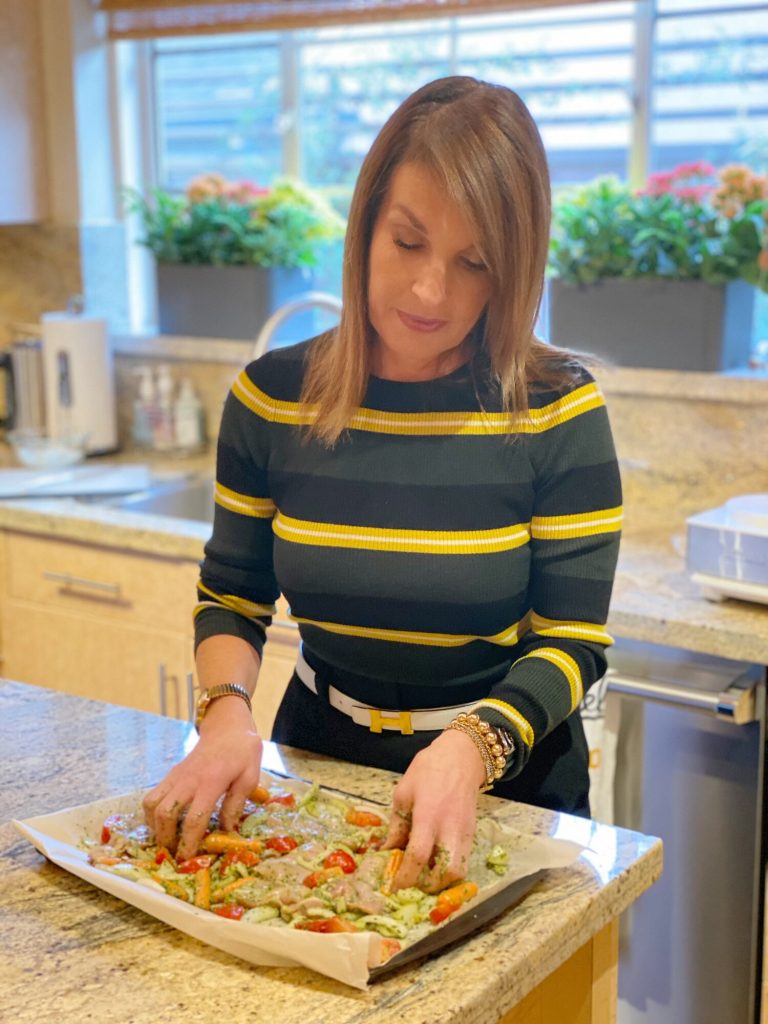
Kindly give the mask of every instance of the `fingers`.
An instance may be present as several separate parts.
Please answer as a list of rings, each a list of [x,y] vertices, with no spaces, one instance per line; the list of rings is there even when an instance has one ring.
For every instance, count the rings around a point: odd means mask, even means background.
[[[211,815],[220,796],[215,789],[198,789],[191,803],[185,817],[177,851],[177,859],[183,861],[195,855],[202,839],[208,827]]]
[[[393,808],[390,816],[388,832],[383,848],[388,849],[396,848],[405,849],[410,835],[412,820],[412,812],[406,795],[399,784],[393,795]]]
[[[243,773],[231,786],[225,797],[221,807],[219,816],[223,830],[232,831],[236,829],[240,821],[248,794],[259,784],[260,773],[258,762],[255,767]]]

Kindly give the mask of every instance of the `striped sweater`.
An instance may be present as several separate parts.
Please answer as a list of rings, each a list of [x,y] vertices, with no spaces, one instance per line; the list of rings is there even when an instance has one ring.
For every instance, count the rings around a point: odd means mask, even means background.
[[[307,650],[348,678],[366,680],[365,692],[352,695],[375,705],[376,688],[413,683],[426,698],[418,706],[447,706],[478,698],[477,710],[488,722],[510,729],[517,743],[506,777],[523,769],[533,746],[576,710],[586,690],[605,670],[604,648],[611,643],[605,625],[618,551],[621,510],[620,480],[604,399],[587,371],[579,371],[566,393],[533,392],[529,417],[514,424],[490,386],[479,394],[466,367],[432,382],[395,382],[373,377],[346,436],[331,450],[305,436],[314,411],[298,404],[307,342],[268,353],[241,372],[227,399],[218,443],[215,521],[202,568],[196,612],[196,642],[216,634],[245,637],[260,653],[278,594],[285,594]]]

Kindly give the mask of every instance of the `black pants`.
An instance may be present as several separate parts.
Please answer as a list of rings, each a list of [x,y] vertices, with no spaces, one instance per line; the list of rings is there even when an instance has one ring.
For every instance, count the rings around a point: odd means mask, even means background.
[[[406,736],[395,730],[373,733],[330,705],[325,699],[312,693],[294,673],[278,710],[272,733],[274,741],[350,762],[401,773],[406,770],[414,755],[438,736],[440,731],[422,731]],[[554,810],[589,817],[588,749],[580,716],[574,713],[535,747],[524,770],[512,780],[497,782],[492,791],[492,795]]]

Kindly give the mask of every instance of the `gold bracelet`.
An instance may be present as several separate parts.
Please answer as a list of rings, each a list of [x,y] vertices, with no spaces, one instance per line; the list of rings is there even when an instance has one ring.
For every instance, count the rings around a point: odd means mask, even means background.
[[[506,768],[508,757],[511,752],[508,744],[503,741],[496,729],[483,720],[475,713],[469,714],[462,712],[453,720],[449,724],[448,728],[453,728],[463,732],[472,738],[479,750],[483,753],[486,766],[486,785],[484,789],[490,788],[503,775]]]
[[[469,737],[476,747],[483,760],[486,778],[484,783],[481,787],[481,793],[492,787],[495,781],[495,770],[487,746],[479,733],[466,724],[453,720],[447,728],[462,732]]]

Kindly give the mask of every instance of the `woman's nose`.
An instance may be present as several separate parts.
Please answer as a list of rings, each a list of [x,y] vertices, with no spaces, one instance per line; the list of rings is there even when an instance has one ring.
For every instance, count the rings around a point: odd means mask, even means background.
[[[419,300],[428,305],[438,305],[444,300],[446,293],[445,269],[430,262],[430,264],[422,267],[413,284],[413,292]]]

